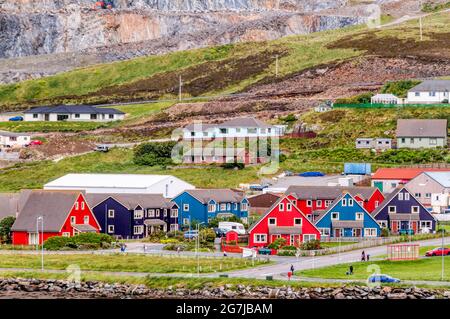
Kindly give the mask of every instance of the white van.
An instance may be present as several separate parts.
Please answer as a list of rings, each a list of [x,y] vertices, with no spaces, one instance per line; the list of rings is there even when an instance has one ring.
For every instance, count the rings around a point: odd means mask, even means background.
[[[245,235],[246,233],[246,231],[243,225],[243,224],[235,222],[219,222],[219,223],[218,227],[227,231],[231,231],[231,230],[235,231],[240,235]]]

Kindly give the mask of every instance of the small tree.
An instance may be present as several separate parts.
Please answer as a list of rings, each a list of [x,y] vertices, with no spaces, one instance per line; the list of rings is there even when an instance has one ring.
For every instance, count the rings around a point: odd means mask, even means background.
[[[0,221],[0,242],[2,243],[6,243],[8,244],[12,242],[11,233],[11,229],[16,219],[15,217],[9,216],[4,218]]]
[[[272,249],[276,249],[277,250],[284,246],[286,243],[286,239],[282,238],[278,238],[270,244],[269,244],[268,248]]]

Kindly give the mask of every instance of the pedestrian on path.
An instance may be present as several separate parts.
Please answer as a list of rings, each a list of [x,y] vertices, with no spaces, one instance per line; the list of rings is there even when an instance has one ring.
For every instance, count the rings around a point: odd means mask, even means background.
[[[179,256],[180,252],[181,249],[179,245],[177,248],[177,253]]]
[[[292,272],[290,271],[288,271],[287,276],[288,276],[288,280],[290,281],[292,274]]]
[[[368,253],[366,256],[366,260],[369,261],[370,257],[370,255]]]
[[[293,265],[291,264],[290,270],[293,274],[294,273],[294,269],[295,270]]]
[[[143,247],[143,251],[145,254],[146,250],[146,245],[144,243]]]
[[[361,257],[361,261],[364,261],[362,262],[366,261],[366,256],[364,251],[362,251]]]

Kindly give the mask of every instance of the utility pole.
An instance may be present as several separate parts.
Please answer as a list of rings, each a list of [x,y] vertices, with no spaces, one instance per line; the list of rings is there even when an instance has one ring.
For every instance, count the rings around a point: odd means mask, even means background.
[[[422,15],[420,15],[419,20],[420,36],[420,41],[423,41],[423,28],[422,19]],[[420,6],[419,11],[420,13],[418,14],[421,14],[422,9],[423,5],[422,0],[420,0]]]
[[[279,57],[280,56],[276,55],[276,67],[275,74],[276,72],[276,77],[278,77],[279,69]]]
[[[182,78],[180,74],[179,79],[179,100],[181,103],[182,97]]]
[[[444,281],[444,255],[443,250],[441,256],[442,261],[441,278],[442,281]],[[445,227],[444,229],[442,222],[441,224],[442,240],[442,247],[440,248],[444,249],[444,239]]]

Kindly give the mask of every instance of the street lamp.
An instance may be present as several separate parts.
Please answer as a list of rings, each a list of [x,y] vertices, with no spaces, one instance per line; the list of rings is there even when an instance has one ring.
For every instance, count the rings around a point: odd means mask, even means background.
[[[196,247],[197,263],[197,274],[199,278],[200,276],[200,266],[199,257],[200,239],[199,227],[201,224],[205,224],[205,222],[200,222],[202,223],[197,223],[197,243]]]
[[[43,216],[39,216],[36,220],[37,241],[37,248],[39,245],[39,241],[40,243],[39,236],[39,222],[41,222],[41,269],[43,272],[44,268],[44,220]]]
[[[443,250],[441,250],[442,252],[441,256],[442,262],[441,276],[441,280],[444,281],[444,255]],[[442,249],[444,249],[444,237],[445,229],[443,223],[441,224],[442,240]]]

